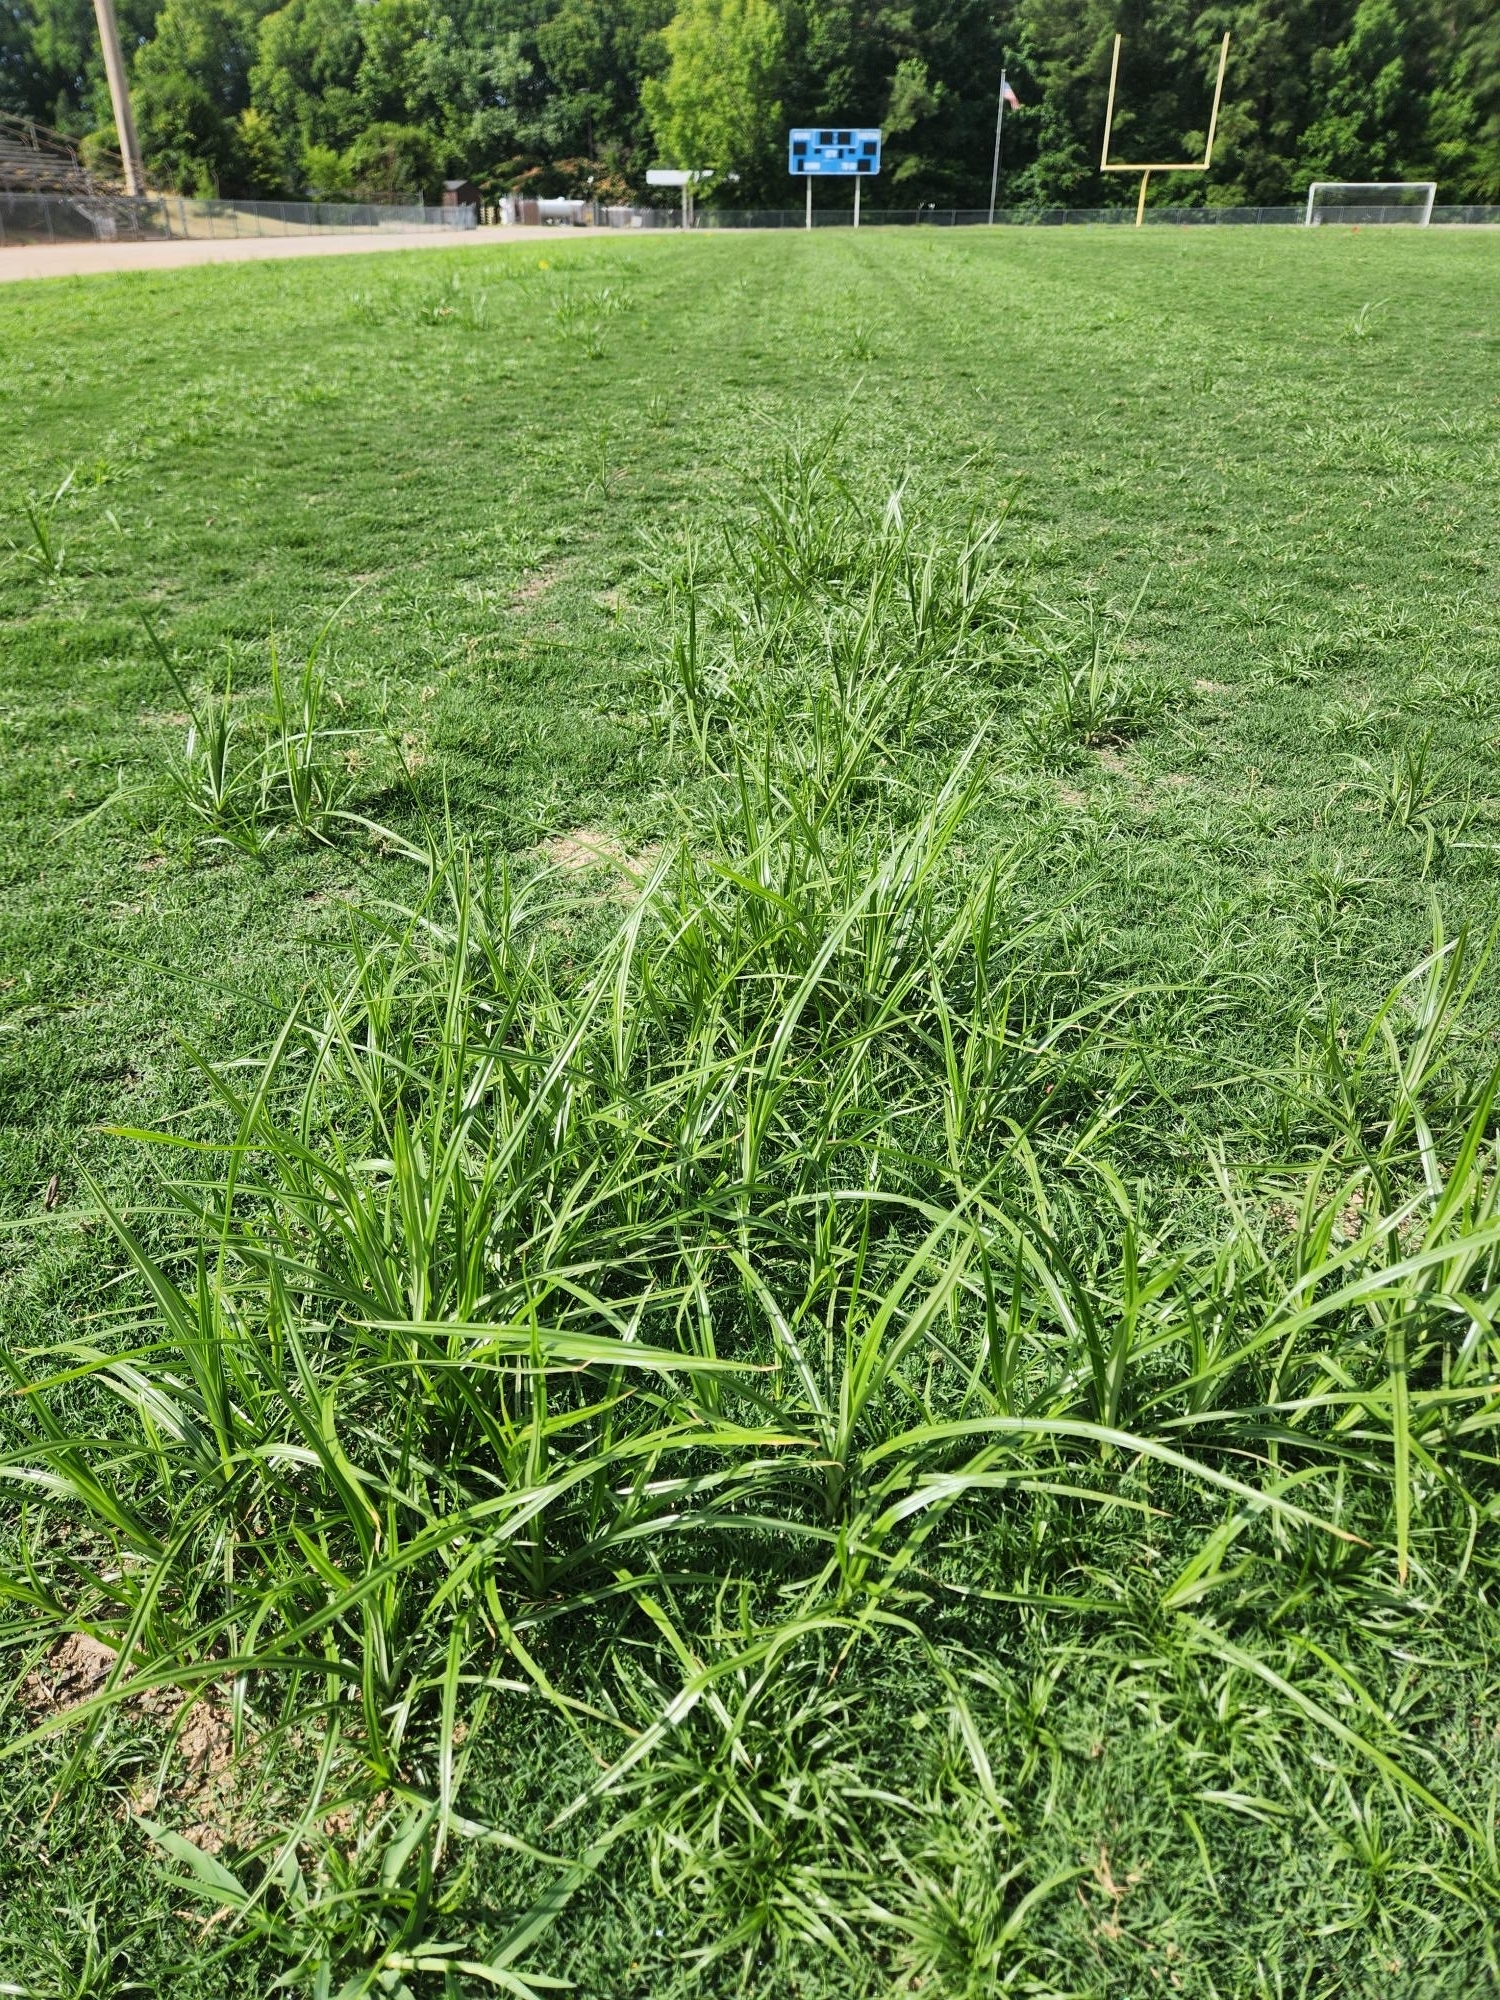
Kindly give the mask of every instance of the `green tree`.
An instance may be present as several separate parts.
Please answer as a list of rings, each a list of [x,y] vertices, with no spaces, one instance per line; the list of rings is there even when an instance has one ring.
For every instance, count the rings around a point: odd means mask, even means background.
[[[1459,57],[1459,76],[1477,112],[1476,142],[1466,166],[1472,177],[1470,184],[1472,194],[1489,202],[1500,202],[1500,13],[1487,6],[1476,10],[1476,17],[1468,28]]]
[[[279,198],[287,192],[287,163],[284,145],[274,125],[264,112],[250,106],[239,112],[237,146],[244,180],[250,193],[269,198]]]
[[[1359,0],[1342,41],[1313,52],[1311,70],[1317,113],[1300,136],[1297,151],[1300,180],[1342,178],[1399,179],[1426,155],[1428,98],[1433,79],[1422,74],[1436,23],[1410,3],[1398,9],[1393,0]]]
[[[974,206],[987,192],[1002,37],[988,0],[809,0],[788,62],[787,123],[881,125],[886,132],[881,181],[864,196],[870,205],[911,206],[932,201],[944,206]],[[833,183],[819,193],[823,202],[852,201],[852,190]],[[789,185],[782,176],[782,200]]]
[[[1123,158],[1183,158],[1202,145],[1219,39],[1227,28],[1233,40],[1212,174],[1154,181],[1152,200],[1296,204],[1313,178],[1437,178],[1440,200],[1500,198],[1500,18],[1488,0],[1243,0],[1201,11],[1187,0],[1017,0],[1010,33],[1011,74],[1027,108],[1007,121],[1008,192],[1022,200],[1083,205],[1132,199],[1133,179],[1099,174],[1098,163],[1113,33],[1121,30],[1124,44],[1113,150]]]
[[[363,51],[359,14],[348,0],[290,0],[261,21],[249,81],[251,98],[299,157],[310,146],[340,151],[353,140],[365,122],[355,88]]]
[[[308,198],[315,202],[343,200],[352,192],[351,175],[343,155],[333,148],[314,144],[305,147],[301,160],[301,185]]]
[[[1007,197],[1047,205],[1079,206],[1134,200],[1134,177],[1106,175],[1099,170],[1114,34],[1123,34],[1123,48],[1111,148],[1117,159],[1190,159],[1195,143],[1202,148],[1221,35],[1227,22],[1215,13],[1201,14],[1189,0],[1019,0],[1011,76],[1028,109],[1009,121]],[[1200,176],[1158,183],[1159,198],[1199,200],[1205,195]]]
[[[669,59],[662,33],[671,17],[671,0],[616,0],[613,6],[601,7],[596,0],[563,0],[557,12],[537,27],[536,46],[546,85],[556,100],[560,138],[582,149],[583,154],[641,175],[652,147],[652,134],[641,96],[647,81],[665,71]]]
[[[111,123],[111,112],[92,0],[0,0],[0,110],[23,114],[78,136]],[[159,0],[117,0],[116,11],[126,57],[150,38]]]
[[[507,185],[636,187],[656,154],[738,173],[714,198],[781,205],[796,197],[783,169],[786,124],[883,123],[887,137],[882,180],[865,194],[870,205],[979,207],[987,199],[996,92],[1003,60],[1023,106],[1007,115],[1002,199],[1086,206],[1134,199],[1132,177],[1100,175],[1099,151],[1114,31],[1126,37],[1115,133],[1120,156],[1170,158],[1201,147],[1220,37],[1232,30],[1231,60],[1212,174],[1154,180],[1153,201],[1299,202],[1312,176],[1436,178],[1442,200],[1500,200],[1500,7],[1495,0],[1127,0],[679,0],[604,0],[288,0],[268,12],[262,0],[117,0],[149,170],[164,185],[242,190],[282,183],[329,189],[347,175],[342,159],[371,127],[422,131],[433,174],[461,171]],[[112,125],[90,0],[0,0],[0,105],[83,135]],[[849,187],[827,186],[820,201],[849,200]]]
[[[442,175],[438,146],[426,127],[379,121],[366,128],[343,155],[343,164],[352,192],[360,199],[435,198]]]
[[[534,61],[526,56],[521,31],[490,14],[467,19],[440,11],[427,0],[379,0],[355,7],[350,0],[291,0],[263,21],[250,81],[252,100],[277,125],[292,157],[307,164],[307,184],[330,192],[344,170],[329,167],[331,156],[346,154],[372,126],[422,130],[427,137],[422,159],[434,158],[436,179],[447,169],[475,174],[539,139],[546,150],[563,135],[547,124],[548,104],[537,104]],[[372,142],[368,157],[377,158],[380,142]]]
[[[427,71],[434,32],[441,33],[445,23],[435,18],[428,0],[368,0],[359,17],[362,54],[355,82],[356,99],[365,122],[423,121],[433,109]]]
[[[671,164],[739,174],[742,194],[753,199],[784,191],[785,175],[776,171],[785,138],[780,91],[785,36],[784,18],[773,0],[688,0],[662,33],[668,62],[664,75],[646,79],[643,90],[645,108],[663,158]]]
[[[133,66],[133,101],[145,165],[154,183],[192,193],[243,193],[251,191],[238,122],[249,101],[248,77],[254,50],[257,13],[245,0],[169,0],[157,18],[154,36],[137,51]]]

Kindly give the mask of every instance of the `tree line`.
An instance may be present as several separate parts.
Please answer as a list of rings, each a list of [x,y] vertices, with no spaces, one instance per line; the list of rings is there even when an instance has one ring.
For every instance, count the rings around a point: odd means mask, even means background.
[[[1311,179],[1436,179],[1442,202],[1500,202],[1500,7],[1495,0],[1251,0],[1204,8],[1185,0],[281,0],[117,0],[147,172],[156,186],[192,193],[315,199],[435,194],[444,178],[468,177],[489,191],[641,199],[650,164],[714,168],[710,201],[784,207],[801,197],[785,173],[788,124],[882,124],[887,135],[882,185],[865,196],[871,207],[978,207],[988,200],[997,90],[1003,66],[1020,104],[1006,115],[1000,199],[1009,206],[1092,206],[1134,199],[1134,183],[1097,170],[1113,35],[1125,36],[1113,149],[1122,159],[1187,158],[1203,144],[1220,37],[1231,31],[1231,56],[1212,174],[1153,180],[1153,201],[1272,204],[1297,201]],[[103,146],[113,135],[91,0],[0,0],[0,105]],[[849,191],[825,182],[819,202],[847,200]]]

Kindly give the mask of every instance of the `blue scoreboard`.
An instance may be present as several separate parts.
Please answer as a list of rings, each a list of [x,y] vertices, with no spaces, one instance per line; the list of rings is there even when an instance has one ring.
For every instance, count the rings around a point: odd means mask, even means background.
[[[882,132],[877,128],[792,128],[789,133],[789,173],[793,176],[821,176],[844,177],[872,175],[879,173]]]

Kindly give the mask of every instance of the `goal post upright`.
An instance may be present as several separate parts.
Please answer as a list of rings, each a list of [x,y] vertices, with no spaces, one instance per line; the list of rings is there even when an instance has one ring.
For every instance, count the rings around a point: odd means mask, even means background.
[[[1210,168],[1225,75],[1230,42],[1230,32],[1226,31],[1223,38],[1207,136],[1203,166],[1205,172]]]
[[[1122,37],[1118,31],[1114,37],[1113,50],[1101,162],[1101,171],[1110,171],[1109,150]]]

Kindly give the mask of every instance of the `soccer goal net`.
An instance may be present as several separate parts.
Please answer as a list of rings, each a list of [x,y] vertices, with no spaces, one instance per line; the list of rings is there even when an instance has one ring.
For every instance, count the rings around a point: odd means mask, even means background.
[[[1323,223],[1363,224],[1370,223],[1399,223],[1423,225],[1430,223],[1436,192],[1436,183],[1385,183],[1313,182],[1309,189],[1305,221],[1310,226]]]

